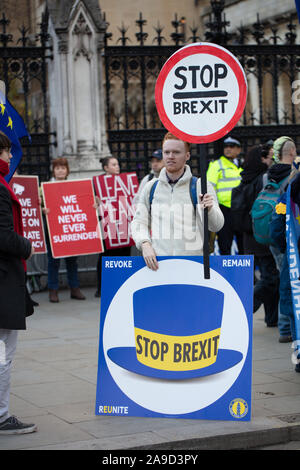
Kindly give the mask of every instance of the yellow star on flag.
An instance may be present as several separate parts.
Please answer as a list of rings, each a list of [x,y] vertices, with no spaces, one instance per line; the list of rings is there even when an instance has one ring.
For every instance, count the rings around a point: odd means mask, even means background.
[[[275,210],[277,214],[284,214],[282,215],[286,214],[286,204],[280,202],[280,203],[276,205]]]
[[[8,116],[8,122],[7,127],[10,127],[12,131],[13,125],[13,124],[12,120],[10,116]]]
[[[1,111],[0,111],[2,115],[4,115],[5,109],[5,107],[3,103],[0,103],[0,105]]]

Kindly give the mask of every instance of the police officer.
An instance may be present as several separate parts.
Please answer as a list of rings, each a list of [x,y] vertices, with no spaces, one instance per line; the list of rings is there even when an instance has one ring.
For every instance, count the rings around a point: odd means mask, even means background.
[[[143,189],[147,182],[152,180],[154,178],[158,178],[161,170],[164,166],[163,156],[162,151],[161,149],[156,149],[151,155],[151,159],[150,163],[151,165],[151,169],[150,173],[145,176],[140,183],[138,192],[135,197],[134,202],[137,205],[139,199]]]
[[[240,174],[242,170],[239,166],[239,162],[238,158],[241,151],[241,144],[236,138],[229,137],[224,140],[224,155],[215,161],[210,163],[207,174],[207,178],[213,185],[216,192],[221,211],[223,213],[225,222],[223,227],[218,233],[218,243],[221,255],[227,255],[231,254],[231,247],[234,235],[236,236],[239,254],[243,254],[242,233],[234,233],[231,218],[231,197],[232,189],[240,184],[241,178]]]

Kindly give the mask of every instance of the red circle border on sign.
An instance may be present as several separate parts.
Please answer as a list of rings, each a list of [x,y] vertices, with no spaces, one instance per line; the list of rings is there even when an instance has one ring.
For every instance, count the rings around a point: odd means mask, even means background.
[[[215,141],[221,138],[228,133],[234,127],[241,117],[245,107],[247,96],[247,82],[242,68],[238,61],[227,51],[223,48],[220,48],[213,45],[205,44],[186,46],[175,53],[168,59],[161,70],[156,83],[155,92],[155,100],[158,113],[161,120],[164,126],[177,137],[184,141],[191,143],[207,143]],[[230,121],[220,130],[211,134],[204,136],[197,136],[188,134],[180,130],[171,122],[166,113],[164,108],[162,95],[165,81],[171,69],[181,60],[188,56],[201,53],[204,53],[216,56],[225,62],[233,71],[237,80],[239,88],[239,100],[238,105],[234,114]]]

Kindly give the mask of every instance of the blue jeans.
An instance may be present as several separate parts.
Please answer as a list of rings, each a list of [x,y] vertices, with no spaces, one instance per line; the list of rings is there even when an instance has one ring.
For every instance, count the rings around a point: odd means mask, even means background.
[[[50,248],[48,250],[48,289],[58,290],[59,284],[59,268],[61,259],[53,259]],[[68,283],[70,288],[74,288],[79,287],[78,275],[77,262],[77,257],[68,257],[64,259],[66,264],[67,274]]]
[[[284,314],[284,312],[280,306],[280,301],[279,303],[278,324],[278,329],[281,336],[291,336],[291,328],[290,319],[288,315]],[[271,245],[270,247],[270,251],[271,251],[273,255],[278,269],[281,274],[281,272],[282,268],[285,255],[285,254],[280,252],[279,248],[276,247]]]
[[[289,318],[290,322],[290,329],[293,341],[296,341],[295,319],[294,314],[292,296],[290,282],[289,266],[288,263],[287,256],[285,253],[283,260],[280,276],[280,310]]]

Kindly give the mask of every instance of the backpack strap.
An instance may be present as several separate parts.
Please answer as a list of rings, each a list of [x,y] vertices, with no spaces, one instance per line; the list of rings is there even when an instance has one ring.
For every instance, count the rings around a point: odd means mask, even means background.
[[[189,188],[190,190],[190,194],[191,200],[195,210],[196,211],[198,201],[197,194],[197,177],[193,176],[192,177],[190,180],[190,184]]]
[[[159,181],[158,178],[153,184],[151,188],[149,196],[149,201],[150,211],[151,213],[151,207],[154,195],[154,193],[156,189],[157,185]]]
[[[283,193],[288,185],[289,183],[289,177],[290,175],[287,176],[287,177],[283,179],[280,183],[280,192]]]
[[[267,173],[264,173],[263,176],[262,183],[262,187],[264,188],[268,182],[268,177]]]

